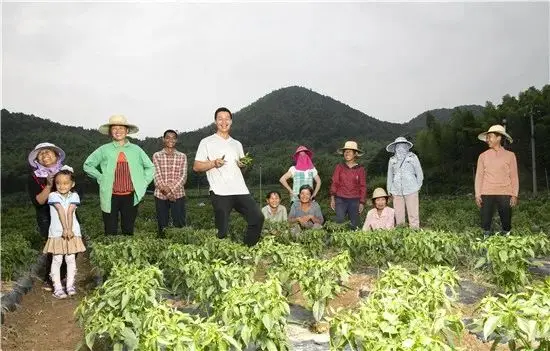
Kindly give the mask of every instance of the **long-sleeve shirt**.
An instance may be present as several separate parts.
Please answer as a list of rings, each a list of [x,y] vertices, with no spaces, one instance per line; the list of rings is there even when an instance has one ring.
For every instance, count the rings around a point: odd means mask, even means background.
[[[387,206],[381,211],[383,212],[379,215],[377,210],[378,209],[374,208],[368,211],[363,227],[363,231],[367,231],[379,229],[393,229],[395,226],[395,213],[393,209]]]
[[[85,160],[83,167],[85,173],[97,180],[99,185],[100,205],[102,212],[111,213],[111,201],[116,167],[119,153],[124,152],[130,171],[131,180],[134,188],[134,206],[140,202],[144,195],[148,185],[153,180],[154,172],[154,165],[144,151],[138,146],[128,141],[124,145],[120,145],[116,142],[110,142],[99,147]]]
[[[155,153],[154,153],[152,158],[155,169],[154,179],[155,187],[154,196],[162,200],[166,200],[167,196],[162,193],[160,189],[161,186],[168,186],[176,199],[184,197],[185,193],[184,187],[187,177],[187,158],[185,154],[176,150],[171,153],[169,153],[164,149]]]
[[[330,195],[345,198],[360,198],[360,203],[364,204],[365,202],[367,188],[366,187],[366,172],[364,167],[360,165],[356,165],[352,167],[348,167],[345,163],[341,163],[336,166],[332,176],[332,181],[330,189]]]
[[[275,222],[286,222],[287,220],[287,211],[285,207],[281,205],[278,206],[276,212],[272,213],[269,205],[267,205],[263,207],[261,211],[265,218],[267,220]]]
[[[519,190],[519,183],[517,163],[516,157],[514,153],[501,147],[498,150],[490,149],[480,154],[478,158],[475,181],[475,196],[478,197],[482,195],[503,195],[518,196]]]
[[[415,193],[419,191],[423,182],[423,171],[418,157],[410,151],[403,160],[398,160],[396,156],[391,157],[388,164],[387,183],[387,190],[392,195],[401,195],[403,196]]]

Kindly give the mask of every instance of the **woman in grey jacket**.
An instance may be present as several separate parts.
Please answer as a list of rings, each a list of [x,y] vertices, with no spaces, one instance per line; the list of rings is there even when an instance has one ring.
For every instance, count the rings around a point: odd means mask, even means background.
[[[414,145],[403,137],[397,137],[395,141],[386,146],[386,150],[395,154],[390,157],[388,165],[387,184],[388,191],[393,198],[396,222],[398,226],[405,223],[405,210],[408,218],[410,228],[419,228],[419,200],[418,193],[422,185],[423,179],[422,168],[418,157],[409,149]]]

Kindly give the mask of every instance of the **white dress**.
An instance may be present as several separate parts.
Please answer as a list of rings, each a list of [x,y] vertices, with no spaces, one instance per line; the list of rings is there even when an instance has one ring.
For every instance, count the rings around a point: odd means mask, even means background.
[[[76,209],[73,215],[72,231],[76,235],[70,239],[66,239],[62,237],[63,229],[55,204],[60,204],[66,212],[71,204],[78,206],[80,203],[79,195],[75,192],[69,192],[66,197],[57,192],[51,192],[48,197],[48,203],[50,206],[50,214],[51,218],[48,238],[43,251],[44,253],[63,254],[71,254],[85,251],[85,247],[82,240],[80,226],[76,216]]]

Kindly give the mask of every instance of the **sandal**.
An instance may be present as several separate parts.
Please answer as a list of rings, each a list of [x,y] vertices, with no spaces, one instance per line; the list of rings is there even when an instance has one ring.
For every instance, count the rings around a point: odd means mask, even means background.
[[[61,289],[57,290],[56,289],[52,296],[58,299],[63,299],[67,298],[67,294]]]
[[[76,295],[77,291],[76,293],[76,290],[74,286],[72,287],[67,288],[67,294],[70,296]]]

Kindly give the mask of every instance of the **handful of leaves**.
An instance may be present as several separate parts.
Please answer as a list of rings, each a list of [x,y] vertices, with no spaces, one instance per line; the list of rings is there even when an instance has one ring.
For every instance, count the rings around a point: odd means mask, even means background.
[[[248,152],[247,152],[244,157],[240,158],[239,161],[245,166],[243,167],[248,167],[252,165],[253,161],[253,159],[249,154]]]

